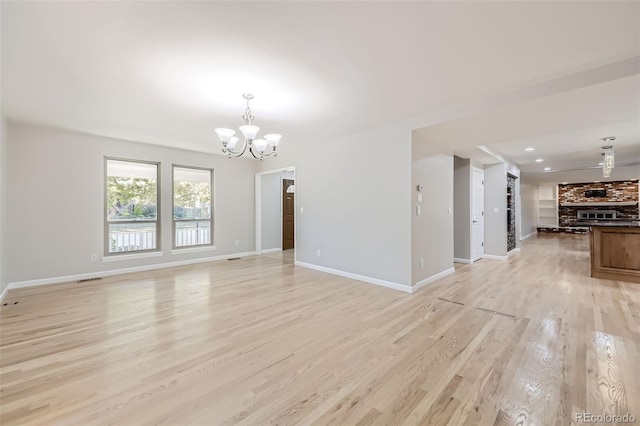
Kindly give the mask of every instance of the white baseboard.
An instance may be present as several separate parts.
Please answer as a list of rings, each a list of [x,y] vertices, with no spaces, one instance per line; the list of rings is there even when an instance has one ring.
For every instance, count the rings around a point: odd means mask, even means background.
[[[279,252],[283,251],[282,248],[273,248],[271,249],[261,250],[261,254],[263,254],[275,252]]]
[[[534,232],[533,232],[525,236],[521,236],[520,239],[520,240],[524,240],[536,234],[538,232],[536,231]]]
[[[413,292],[414,292],[426,285],[455,272],[455,269],[456,268],[452,267],[448,269],[433,275],[416,283],[413,287]]]
[[[452,260],[456,263],[471,264],[473,263],[473,261],[469,259],[455,258]]]
[[[508,252],[507,256],[511,255],[513,253],[520,252],[521,248],[519,247],[517,247]]]
[[[383,280],[334,269],[308,263],[297,261],[295,261],[295,265],[340,276],[373,284],[409,293],[413,293],[413,289],[410,286]]]
[[[254,252],[244,252],[242,253],[235,253],[211,257],[193,259],[134,267],[109,270],[80,274],[47,278],[9,283],[3,294],[10,289],[24,288],[28,287],[69,282],[88,279],[105,277],[130,273],[147,271],[207,262],[239,257],[245,257],[257,254]]]
[[[506,260],[507,258],[507,256],[501,256],[485,254],[483,256],[484,259],[499,260]]]
[[[9,288],[9,286],[7,285],[0,295],[0,304],[8,292]]]

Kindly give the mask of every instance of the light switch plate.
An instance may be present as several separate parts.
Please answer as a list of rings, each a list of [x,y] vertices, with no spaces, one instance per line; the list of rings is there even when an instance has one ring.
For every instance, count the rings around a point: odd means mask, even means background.
[[[420,216],[421,214],[421,206],[417,205],[419,206],[416,206],[416,215]]]
[[[302,207],[300,207],[300,214],[302,215],[304,212],[304,208]]]
[[[420,202],[422,202],[422,195],[420,192],[417,197],[417,201]]]
[[[499,213],[499,209],[498,207],[494,207],[493,210],[494,213]]]

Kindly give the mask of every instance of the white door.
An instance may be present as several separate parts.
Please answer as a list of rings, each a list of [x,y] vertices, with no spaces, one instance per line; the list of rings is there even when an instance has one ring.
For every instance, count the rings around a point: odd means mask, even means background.
[[[472,181],[473,185],[472,210],[472,228],[471,232],[472,236],[471,241],[471,247],[472,251],[471,260],[474,261],[481,259],[484,254],[484,171],[473,167],[473,177]]]

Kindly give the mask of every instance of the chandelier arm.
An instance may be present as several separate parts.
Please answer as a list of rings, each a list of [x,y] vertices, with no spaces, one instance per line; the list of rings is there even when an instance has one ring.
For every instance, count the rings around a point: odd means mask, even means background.
[[[260,154],[264,157],[272,156],[276,156],[276,152],[277,151],[273,150],[267,154],[263,153],[264,154]]]
[[[223,153],[225,153],[233,157],[239,157],[245,153],[247,146],[247,140],[244,140],[242,150],[238,151],[234,151],[227,148],[223,149]]]
[[[258,156],[255,156],[257,155],[253,152],[253,148],[251,145],[249,148],[249,151],[254,158],[260,160],[262,160],[262,155]]]

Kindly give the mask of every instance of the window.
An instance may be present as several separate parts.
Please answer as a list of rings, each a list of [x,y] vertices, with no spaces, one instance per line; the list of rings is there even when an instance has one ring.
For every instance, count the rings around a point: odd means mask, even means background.
[[[212,188],[213,170],[200,168],[173,166],[173,212],[174,248],[209,245],[213,244],[212,232],[213,228],[212,211]]]
[[[111,159],[106,158],[106,194],[105,255],[134,252],[158,250],[159,220],[159,163]]]

